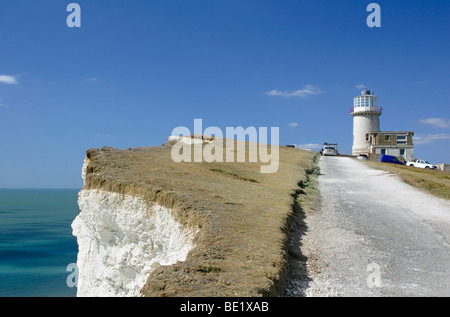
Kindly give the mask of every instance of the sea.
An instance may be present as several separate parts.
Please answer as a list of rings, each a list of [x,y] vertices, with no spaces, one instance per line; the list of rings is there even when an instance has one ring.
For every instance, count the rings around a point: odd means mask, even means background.
[[[79,189],[0,189],[0,297],[76,297],[76,271],[75,266],[78,248],[76,239],[72,234],[71,223],[79,212],[77,202]]]

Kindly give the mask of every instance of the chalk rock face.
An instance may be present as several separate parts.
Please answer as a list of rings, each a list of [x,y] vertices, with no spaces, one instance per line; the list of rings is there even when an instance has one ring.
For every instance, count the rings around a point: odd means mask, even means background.
[[[184,227],[174,219],[170,211],[162,206],[155,203],[148,203],[139,198],[100,190],[81,190],[78,202],[81,211],[72,224],[73,233],[77,238],[79,249],[77,263],[79,272],[77,296],[137,296],[144,285],[153,268],[158,265],[169,265],[185,260],[188,253],[192,248],[195,230]]]

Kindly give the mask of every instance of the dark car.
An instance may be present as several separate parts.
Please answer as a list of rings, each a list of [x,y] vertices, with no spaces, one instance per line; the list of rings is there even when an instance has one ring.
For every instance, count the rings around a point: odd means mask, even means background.
[[[381,155],[379,159],[380,162],[395,163],[393,164],[405,165],[405,163],[404,163],[399,160],[394,156],[388,155]]]

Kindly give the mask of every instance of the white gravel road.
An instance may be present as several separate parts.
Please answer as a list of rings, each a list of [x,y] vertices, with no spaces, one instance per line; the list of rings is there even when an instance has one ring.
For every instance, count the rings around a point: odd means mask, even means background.
[[[408,185],[395,176],[387,172],[370,168],[364,163],[351,158],[339,157],[322,157],[320,163],[321,174],[318,179],[323,202],[321,211],[305,218],[306,231],[301,240],[301,252],[306,260],[306,275],[300,280],[291,279],[288,284],[287,296],[450,296],[450,203],[427,194]]]

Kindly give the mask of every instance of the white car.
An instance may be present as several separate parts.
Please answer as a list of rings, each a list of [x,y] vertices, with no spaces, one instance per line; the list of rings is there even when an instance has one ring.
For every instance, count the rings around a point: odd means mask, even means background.
[[[322,155],[327,156],[338,156],[338,154],[337,150],[333,147],[325,146],[322,152]]]
[[[405,164],[408,166],[411,166],[416,167],[430,169],[436,169],[438,168],[427,161],[421,159],[417,159],[413,161],[409,161]]]
[[[360,154],[355,158],[362,160],[368,160],[368,158],[369,158],[367,154]]]

